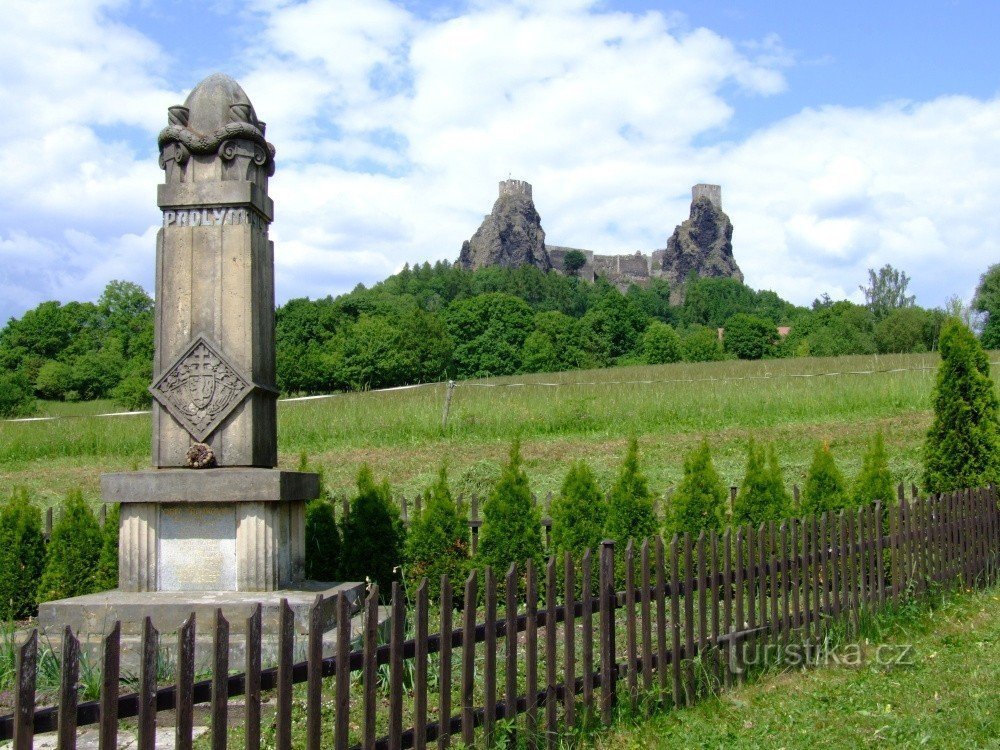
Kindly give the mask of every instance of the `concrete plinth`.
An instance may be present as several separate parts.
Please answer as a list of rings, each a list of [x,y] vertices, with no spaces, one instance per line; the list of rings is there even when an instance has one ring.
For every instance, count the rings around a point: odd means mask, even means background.
[[[176,632],[193,612],[196,619],[196,660],[201,664],[210,664],[215,613],[220,609],[230,625],[230,660],[234,668],[241,664],[245,654],[246,621],[259,603],[262,609],[262,643],[265,663],[275,663],[280,604],[283,599],[287,600],[294,616],[297,661],[304,657],[310,611],[318,595],[323,596],[324,653],[331,656],[335,645],[335,633],[339,624],[336,617],[336,596],[343,592],[349,599],[351,616],[355,621],[351,631],[354,637],[359,636],[361,624],[356,616],[363,604],[366,585],[359,583],[332,583],[305,581],[297,589],[260,593],[218,592],[128,592],[116,590],[44,603],[39,606],[38,629],[53,647],[58,647],[65,626],[70,626],[91,658],[99,657],[101,641],[117,621],[121,623],[123,670],[137,662],[144,619],[148,616],[160,634],[160,656],[169,662],[175,654]]]

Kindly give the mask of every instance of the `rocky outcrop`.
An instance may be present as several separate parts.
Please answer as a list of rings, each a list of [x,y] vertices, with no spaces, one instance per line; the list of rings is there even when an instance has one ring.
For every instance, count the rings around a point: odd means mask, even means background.
[[[458,263],[459,267],[469,270],[490,266],[514,268],[524,265],[533,265],[544,271],[550,270],[552,266],[545,244],[545,233],[541,226],[540,217],[533,203],[531,185],[521,180],[507,180],[499,183],[499,196],[492,209],[472,238],[463,243]]]
[[[681,286],[692,271],[702,277],[728,277],[743,281],[743,275],[733,256],[732,242],[733,226],[728,216],[721,208],[721,199],[716,195],[700,194],[696,191],[693,196],[689,218],[677,226],[660,258],[661,276],[669,281],[673,289]]]

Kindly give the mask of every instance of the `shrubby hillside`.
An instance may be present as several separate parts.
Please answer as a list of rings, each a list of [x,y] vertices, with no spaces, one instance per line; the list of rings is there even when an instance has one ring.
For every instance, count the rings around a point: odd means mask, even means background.
[[[600,278],[594,283],[533,267],[464,270],[444,261],[405,269],[371,288],[361,287],[338,297],[292,300],[277,309],[277,367],[279,388],[287,394],[373,389],[422,382],[625,365],[725,359],[934,351],[945,312],[917,307],[905,293],[909,278],[888,266],[870,274],[866,306],[822,297],[809,308],[797,307],[768,290],[756,291],[732,278],[688,278],[682,305],[671,305],[668,282],[654,278],[648,287],[631,286],[625,293]],[[147,405],[152,353],[152,299],[135,283],[112,281],[97,303],[45,302],[0,329],[0,414],[28,413],[36,398],[62,400],[113,398],[130,409]],[[989,315],[990,293],[977,296],[978,307]]]

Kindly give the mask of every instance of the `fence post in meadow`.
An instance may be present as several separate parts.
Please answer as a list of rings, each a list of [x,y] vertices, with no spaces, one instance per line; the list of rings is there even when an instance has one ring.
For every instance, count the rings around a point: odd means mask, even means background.
[[[62,750],[74,750],[76,746],[78,691],[80,647],[79,641],[74,635],[70,626],[65,625],[63,637],[58,714],[58,747]]]
[[[195,613],[192,612],[178,631],[177,636],[177,669],[175,687],[176,692],[175,747],[179,750],[191,750],[193,742],[193,688],[195,669],[195,636],[196,620]]]
[[[53,527],[53,517],[54,511],[51,506],[45,509],[44,526],[44,536],[46,540],[50,540],[51,538]]]
[[[33,726],[35,707],[37,673],[38,631],[34,629],[28,639],[17,649],[15,663],[16,682],[14,700],[14,717],[12,750],[32,750],[34,731]]]
[[[103,503],[99,506],[98,517],[99,523],[102,528],[105,526],[107,519],[107,505]]]
[[[408,529],[410,525],[409,502],[405,495],[400,498],[401,512],[401,518],[404,526]]]
[[[442,434],[446,431],[452,398],[456,383],[454,380],[448,380],[447,385],[442,416],[441,428]]]
[[[103,639],[100,697],[99,750],[118,750],[118,707],[120,664],[120,640],[121,626],[117,620],[111,630]]]
[[[479,517],[479,495],[473,494],[471,500],[471,515],[470,520],[471,542],[471,556],[476,556],[478,548],[478,538],[479,532],[482,522]]]
[[[345,494],[341,498],[342,511],[341,514],[341,521],[342,525],[346,521],[350,514],[350,502],[349,498]]]
[[[600,564],[600,629],[601,651],[601,686],[602,690],[601,711],[601,720],[606,726],[612,722],[616,702],[616,694],[617,668],[615,650],[615,620],[616,598],[614,579],[614,540],[607,539],[602,542]]]
[[[735,504],[738,492],[738,487],[732,484],[729,488],[728,509],[729,516],[731,517],[734,511]]]

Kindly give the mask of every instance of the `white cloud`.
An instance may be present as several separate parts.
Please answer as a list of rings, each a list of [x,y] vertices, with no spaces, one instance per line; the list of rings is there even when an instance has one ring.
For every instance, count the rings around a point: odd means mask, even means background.
[[[999,256],[1000,219],[990,204],[1000,188],[1000,103],[955,96],[922,103],[896,102],[869,109],[832,106],[802,111],[734,143],[712,143],[747,97],[768,97],[786,89],[783,69],[795,62],[776,36],[738,44],[675,15],[610,12],[587,0],[476,2],[422,19],[389,1],[309,0],[253,4],[260,42],[238,53],[234,64],[279,153],[271,191],[276,203],[276,278],[278,298],[336,293],[382,278],[407,262],[455,258],[496,198],[496,181],[511,175],[531,181],[549,242],[610,252],[663,247],[674,226],[687,216],[690,186],[698,181],[723,184],[723,204],[735,223],[734,248],[748,283],[805,304],[823,292],[856,298],[867,268],[890,263],[909,272],[923,304],[937,304],[956,291],[967,295],[982,270]],[[160,80],[173,32],[163,27],[146,35],[113,20],[116,2],[15,2],[0,35],[0,95],[9,105],[0,114],[6,136],[0,147],[0,315],[17,314],[47,297],[93,298],[112,277],[151,283],[156,182],[155,137],[167,106],[185,98]],[[199,73],[173,82],[189,90]],[[229,50],[218,50],[218,61],[231,61]]]

